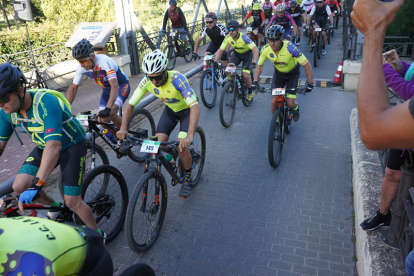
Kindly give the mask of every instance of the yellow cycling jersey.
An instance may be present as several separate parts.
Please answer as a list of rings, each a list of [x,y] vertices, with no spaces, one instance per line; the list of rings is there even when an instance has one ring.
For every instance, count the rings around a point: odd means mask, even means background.
[[[168,71],[168,79],[165,85],[160,87],[156,87],[147,77],[143,78],[128,103],[135,107],[148,91],[153,94],[160,99],[171,109],[176,112],[189,108],[198,103],[196,95],[192,88],[190,86],[186,77],[182,74],[176,71]]]
[[[258,65],[263,65],[267,58],[272,61],[277,71],[284,73],[288,73],[292,71],[296,67],[298,63],[304,66],[308,61],[307,59],[297,46],[290,42],[283,41],[283,45],[278,54],[278,55],[273,51],[269,44],[263,47],[258,61]]]
[[[239,35],[236,41],[229,35],[226,36],[223,41],[220,47],[220,49],[225,50],[226,48],[229,44],[233,47],[236,52],[242,54],[247,52],[257,46],[255,44],[246,34],[239,33]]]

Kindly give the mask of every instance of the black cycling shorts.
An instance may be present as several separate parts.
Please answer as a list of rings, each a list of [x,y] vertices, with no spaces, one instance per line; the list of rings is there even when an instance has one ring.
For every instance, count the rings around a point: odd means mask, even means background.
[[[212,54],[216,53],[217,50],[220,49],[220,46],[215,45],[211,40],[206,50],[206,52],[208,52]],[[223,51],[222,55],[221,56],[221,60],[223,61],[227,61],[228,57],[227,56],[227,51]]]
[[[59,158],[56,167],[59,165],[62,173],[63,187],[64,194],[70,196],[77,196],[81,194],[81,188],[82,180],[84,172],[85,160],[87,150],[85,138],[76,144],[72,145],[66,149],[60,152]],[[36,176],[40,166],[43,152],[43,150],[36,146],[29,155],[24,163],[21,168],[18,174],[28,174]]]
[[[301,28],[303,24],[302,21],[302,17],[300,16],[294,19],[295,23],[297,26],[297,28]]]
[[[299,63],[291,72],[287,73],[282,73],[278,71],[275,68],[274,72],[271,87],[272,89],[277,88],[284,88],[286,85],[286,96],[289,98],[296,98],[297,92],[298,87],[299,89],[300,81],[300,70]]]
[[[256,26],[253,22],[251,25],[252,28],[258,28],[258,34],[261,33],[259,34],[264,34],[264,24],[263,26],[257,25]]]
[[[389,149],[388,153],[388,158],[386,167],[393,170],[401,170],[400,168],[405,162],[405,160],[409,160],[409,157],[408,150],[393,149]]]
[[[178,112],[175,112],[166,105],[165,108],[161,116],[158,124],[156,133],[160,133],[165,134],[169,136],[176,126],[179,121],[180,123],[180,131],[178,137],[183,139],[187,137],[188,127],[189,129],[190,113],[190,108],[182,110]]]
[[[327,27],[328,23],[328,19],[327,17],[323,18],[324,17],[320,18],[316,18],[315,23],[317,25],[322,28]]]
[[[243,67],[245,68],[249,67],[252,62],[253,58],[253,54],[252,50],[250,50],[245,53],[241,54],[235,51],[233,53],[230,59],[230,63],[234,63],[237,67],[242,61],[243,63]],[[250,70],[247,70],[243,69],[243,73],[244,72],[250,73]]]

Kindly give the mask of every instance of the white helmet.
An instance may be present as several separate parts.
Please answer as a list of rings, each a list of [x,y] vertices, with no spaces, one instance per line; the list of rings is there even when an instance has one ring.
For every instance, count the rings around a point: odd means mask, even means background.
[[[281,3],[276,6],[276,11],[285,11],[285,7],[284,4]]]
[[[150,53],[145,56],[142,62],[142,69],[144,73],[149,74],[153,74],[161,72],[165,70],[168,64],[168,60],[164,53],[163,53],[158,49]]]

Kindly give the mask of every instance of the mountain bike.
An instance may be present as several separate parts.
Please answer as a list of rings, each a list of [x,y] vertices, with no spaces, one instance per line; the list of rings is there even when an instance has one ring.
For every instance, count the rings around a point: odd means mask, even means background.
[[[248,97],[248,89],[243,77],[238,74],[236,70],[241,70],[246,68],[239,66],[226,66],[225,72],[229,73],[233,79],[227,81],[222,90],[221,98],[220,103],[219,115],[221,124],[225,127],[229,127],[231,125],[234,118],[236,106],[236,101],[241,99],[244,106],[249,107],[253,101],[253,97],[249,102]],[[253,73],[250,69],[250,76],[253,81]]]
[[[203,69],[204,71],[201,77],[200,86],[200,93],[203,104],[208,108],[214,107],[216,101],[217,95],[217,86],[219,85],[224,86],[227,80],[227,77],[223,69],[220,65],[219,68],[215,70],[213,68],[213,63],[216,55],[205,55],[204,60]]]
[[[277,88],[273,89],[269,88],[259,87],[258,92],[264,93],[269,90],[272,94],[272,96],[278,96],[278,108],[273,114],[271,118],[268,137],[268,157],[270,165],[274,168],[276,168],[279,166],[281,159],[284,142],[286,134],[290,133],[292,129],[292,124],[293,110],[287,107],[285,88]],[[297,89],[297,93],[305,95],[305,92]]]
[[[258,43],[258,35],[259,27],[247,27],[247,35],[256,45],[257,47]]]
[[[315,36],[314,57],[314,67],[317,67],[319,59],[321,58],[322,54],[322,32],[325,31],[328,38],[329,40],[328,32],[329,34],[329,28],[327,27],[322,28],[318,27],[320,28],[315,28]]]
[[[169,61],[168,70],[172,70],[175,66],[177,57],[183,57],[186,62],[190,62],[192,59],[192,54],[194,50],[194,42],[188,31],[180,33],[177,31],[172,31],[167,38],[168,42],[163,51],[163,52],[167,57]],[[182,33],[186,33],[188,44],[189,42],[190,49],[188,49],[186,43],[179,38]]]
[[[126,151],[136,143],[142,143],[142,151],[151,153],[151,157],[145,161],[145,167],[144,174],[139,180],[134,188],[128,208],[126,218],[126,225],[125,230],[128,243],[131,250],[137,253],[145,252],[151,248],[159,236],[165,217],[167,205],[167,201],[168,193],[166,181],[161,171],[163,165],[171,177],[171,185],[174,186],[183,182],[185,173],[178,151],[179,142],[158,142],[156,135],[147,140],[127,136],[122,143],[122,148]],[[191,187],[195,187],[200,180],[205,161],[206,147],[206,141],[204,133],[201,127],[197,127],[192,144],[189,148],[190,153],[192,157],[192,178]],[[173,152],[176,159],[173,158],[168,162],[162,151]],[[155,163],[155,167],[150,165]]]
[[[82,189],[81,196],[87,205],[91,208],[96,220],[99,229],[107,233],[106,242],[112,241],[119,233],[122,229],[125,219],[128,203],[128,190],[126,182],[121,172],[113,166],[107,165],[101,165],[91,170],[85,177],[82,182]],[[0,217],[14,217],[19,216],[38,217],[47,218],[37,211],[42,210],[56,212],[60,212],[55,221],[60,222],[72,222],[79,225],[83,225],[83,223],[77,215],[65,205],[58,207],[45,206],[38,204],[23,204],[23,209],[19,209],[18,196],[12,195],[5,195],[0,200]]]

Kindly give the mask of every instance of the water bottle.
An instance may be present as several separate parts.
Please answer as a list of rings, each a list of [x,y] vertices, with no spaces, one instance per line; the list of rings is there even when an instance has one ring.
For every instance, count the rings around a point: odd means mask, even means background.
[[[239,80],[237,78],[237,83],[239,91],[241,91],[241,85]]]
[[[117,138],[109,131],[107,130],[109,129],[104,129],[100,127],[102,134],[104,134],[112,143],[116,143],[117,142]]]
[[[175,160],[174,160],[172,155],[168,154],[165,156],[166,161],[170,163],[171,166],[175,169],[176,164]]]

